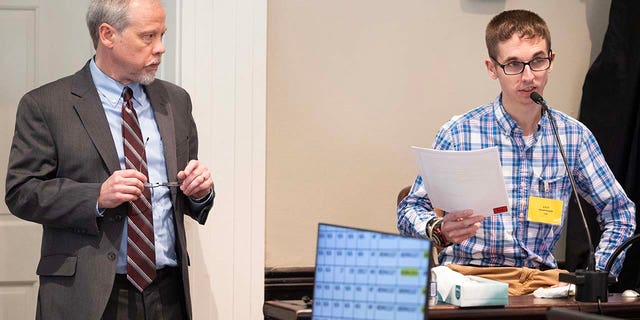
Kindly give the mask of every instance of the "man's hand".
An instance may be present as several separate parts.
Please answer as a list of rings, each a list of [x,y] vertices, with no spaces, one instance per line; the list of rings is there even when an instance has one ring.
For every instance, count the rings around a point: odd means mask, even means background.
[[[98,198],[98,207],[103,209],[110,208],[114,208],[125,202],[137,200],[142,195],[144,188],[144,184],[147,180],[146,176],[137,170],[128,169],[126,170],[120,170],[116,171],[102,184]]]
[[[197,199],[203,198],[207,196],[211,190],[213,185],[213,182],[211,178],[211,174],[207,167],[198,160],[190,160],[184,170],[178,172],[177,177],[179,181],[182,181],[180,188],[185,195]]]
[[[450,212],[444,215],[442,225],[442,233],[449,242],[458,244],[465,240],[474,236],[484,218],[483,216],[471,216],[474,212],[471,210],[464,210],[462,211],[458,211]]]

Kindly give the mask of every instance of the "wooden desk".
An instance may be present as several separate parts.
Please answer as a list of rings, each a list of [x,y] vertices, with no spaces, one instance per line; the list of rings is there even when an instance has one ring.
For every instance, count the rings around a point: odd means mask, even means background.
[[[537,299],[530,295],[509,297],[509,305],[502,307],[485,307],[463,308],[446,304],[440,304],[429,308],[429,319],[510,319],[525,320],[529,319],[546,320],[546,312],[548,308],[555,307],[572,309],[592,313],[599,313],[601,309],[603,314],[624,319],[640,319],[640,298],[624,298],[617,294],[610,294],[608,302],[600,304],[594,303],[576,302],[573,298],[563,299]],[[288,320],[311,319],[311,309],[306,307],[303,301],[297,300],[282,300],[280,301],[266,301],[263,307],[264,319],[275,320]]]

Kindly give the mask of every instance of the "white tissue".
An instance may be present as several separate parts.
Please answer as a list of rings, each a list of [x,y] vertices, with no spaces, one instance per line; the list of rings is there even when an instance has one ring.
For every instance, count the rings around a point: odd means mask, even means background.
[[[557,287],[541,288],[536,289],[533,293],[534,297],[539,298],[565,298],[571,295],[575,295],[575,285],[571,284],[566,286]]]

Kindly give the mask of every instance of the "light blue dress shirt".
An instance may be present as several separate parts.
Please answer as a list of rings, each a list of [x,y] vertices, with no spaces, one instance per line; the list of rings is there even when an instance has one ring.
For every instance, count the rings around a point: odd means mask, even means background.
[[[148,168],[149,182],[154,183],[173,181],[177,179],[175,172],[171,178],[167,177],[166,165],[163,152],[164,148],[150,102],[142,86],[138,83],[131,83],[127,85],[133,90],[133,104],[138,117],[145,146]],[[160,269],[166,266],[177,266],[177,256],[175,250],[175,238],[173,212],[170,196],[170,191],[168,187],[151,188],[153,220],[156,260],[156,269]],[[93,81],[96,87],[109,123],[110,129],[119,159],[121,169],[126,169],[123,147],[122,124],[121,112],[123,101],[122,93],[125,86],[111,78],[100,70],[93,59],[89,62]],[[125,219],[123,234],[117,261],[117,273],[126,274],[127,260],[127,224]]]

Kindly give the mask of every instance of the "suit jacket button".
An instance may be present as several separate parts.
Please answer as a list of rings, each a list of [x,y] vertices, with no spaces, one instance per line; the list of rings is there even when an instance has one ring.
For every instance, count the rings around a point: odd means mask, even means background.
[[[110,261],[114,261],[116,258],[116,254],[112,252],[109,252],[107,256]]]
[[[114,218],[116,222],[118,222],[122,220],[122,216],[120,215],[115,215]]]

